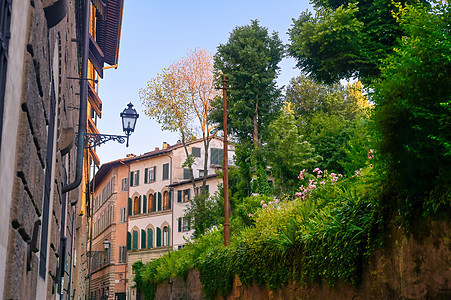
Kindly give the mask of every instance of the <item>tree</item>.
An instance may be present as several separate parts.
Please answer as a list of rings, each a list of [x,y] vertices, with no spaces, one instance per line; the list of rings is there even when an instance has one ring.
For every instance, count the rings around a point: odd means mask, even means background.
[[[252,140],[255,148],[260,146],[268,125],[278,114],[282,105],[281,90],[277,88],[275,80],[280,69],[278,65],[284,54],[284,48],[276,32],[270,36],[267,29],[260,26],[257,20],[253,20],[250,25],[236,27],[230,35],[228,42],[218,46],[218,50],[214,58],[214,64],[217,71],[225,75],[231,88],[228,92],[228,124],[231,134],[235,135],[240,140]],[[222,102],[217,100],[213,116],[216,122],[222,123]]]
[[[287,103],[282,112],[276,120],[272,122],[269,128],[269,134],[268,141],[265,153],[267,158],[268,163],[271,169],[271,173],[274,177],[276,182],[276,188],[280,193],[293,194],[297,186],[299,171],[313,166],[321,157],[314,154],[314,150],[299,132],[299,128],[290,103]]]
[[[315,150],[315,153],[324,158],[315,165],[323,169],[342,173],[355,171],[348,168],[355,165],[350,162],[350,154],[354,158],[360,155],[362,160],[367,158],[366,154],[369,149],[370,132],[366,130],[369,106],[366,96],[362,92],[362,84],[358,81],[345,87],[340,84],[329,85],[317,83],[305,76],[300,76],[291,80],[287,90],[287,101],[293,104],[293,108],[298,121],[299,131]],[[349,145],[350,140],[353,144]]]
[[[382,63],[380,80],[375,86],[376,120],[382,136],[381,150],[383,155],[389,158],[389,168],[390,180],[404,199],[409,199],[407,205],[416,209],[422,209],[425,194],[435,190],[438,195],[433,196],[438,203],[439,195],[445,195],[444,200],[449,206],[451,158],[451,43],[450,35],[451,11],[449,3],[429,8],[425,6],[410,6],[400,7],[396,18],[405,34],[399,41],[399,46]]]
[[[213,63],[212,56],[204,50],[196,49],[192,51],[188,51],[187,56],[172,64],[155,77],[148,81],[146,88],[140,90],[139,96],[146,107],[145,114],[154,119],[162,126],[162,130],[178,131],[181,136],[187,158],[185,164],[189,168],[191,175],[191,180],[194,188],[196,187],[192,168],[194,160],[187,147],[188,143],[193,140],[196,129],[194,119],[199,123],[204,145],[204,170],[207,170],[208,162],[208,148],[212,137],[211,133],[215,126],[211,122],[209,115],[211,108],[211,101],[218,95],[214,88]],[[207,172],[204,172],[203,187],[202,192],[205,192]]]
[[[370,83],[380,75],[380,62],[393,52],[399,38],[405,34],[393,16],[404,4],[427,3],[425,0],[314,0],[313,2],[316,11],[315,15],[307,11],[302,13],[289,30],[289,34],[291,42],[288,48],[288,53],[297,60],[297,66],[305,73],[311,75],[314,79],[328,83],[336,82],[344,78],[358,77],[366,84]]]

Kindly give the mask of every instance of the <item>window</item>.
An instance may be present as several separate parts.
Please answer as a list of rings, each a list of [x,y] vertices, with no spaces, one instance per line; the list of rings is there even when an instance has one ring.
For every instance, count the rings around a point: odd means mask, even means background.
[[[156,209],[156,205],[154,204],[156,204],[154,200],[154,196],[153,194],[149,194],[147,202],[148,202],[147,208],[148,206],[148,211],[146,212],[154,212]]]
[[[156,247],[161,247],[161,230],[158,226],[156,229]]]
[[[127,249],[126,246],[120,246],[119,249],[119,263],[126,263],[126,253]]]
[[[203,170],[199,170],[199,177],[203,177],[205,173],[205,171]],[[208,175],[208,170],[207,173]]]
[[[133,250],[137,250],[138,248],[138,231],[134,230],[133,231],[133,240],[132,242]]]
[[[169,229],[166,225],[163,229],[163,247],[168,247],[169,245]]]
[[[185,202],[189,202],[190,198],[190,189],[187,189],[183,191],[183,200],[181,201]]]
[[[166,191],[163,194],[163,210],[167,210],[171,209],[169,193],[170,192]]]
[[[156,180],[156,166],[153,167],[148,170],[149,173],[148,178],[149,182],[155,182]]]
[[[210,164],[213,165],[222,165],[223,161],[223,149],[217,148],[211,148]]]
[[[131,250],[131,244],[132,236],[130,232],[127,232],[127,250]]]
[[[184,168],[183,171],[183,179],[191,179],[191,172],[189,168]]]
[[[125,222],[127,221],[126,212],[126,207],[122,207],[120,210],[120,222]]]
[[[150,228],[148,228],[147,231],[147,248],[153,248],[153,230]]]
[[[140,205],[139,201],[140,202],[138,197],[135,197],[134,201],[133,210],[133,215],[138,215],[140,212]]]
[[[130,184],[131,188],[133,186],[138,186],[139,184],[139,170],[134,171],[130,172]]]
[[[167,164],[163,164],[163,171],[162,180],[166,180],[169,179],[169,163],[165,163]]]
[[[143,228],[141,231],[141,249],[146,249],[146,232]]]
[[[178,231],[181,232],[189,231],[191,230],[190,226],[191,222],[189,218],[183,217],[178,219]]]
[[[1,146],[2,126],[3,122],[4,108],[4,102],[6,81],[6,77],[8,54],[8,47],[10,35],[10,31],[11,11],[12,1],[8,1],[2,0],[0,3],[0,148]]]
[[[201,149],[196,147],[192,147],[192,156],[195,157],[201,157]]]
[[[128,178],[123,178],[121,181],[121,191],[123,192],[128,191]]]

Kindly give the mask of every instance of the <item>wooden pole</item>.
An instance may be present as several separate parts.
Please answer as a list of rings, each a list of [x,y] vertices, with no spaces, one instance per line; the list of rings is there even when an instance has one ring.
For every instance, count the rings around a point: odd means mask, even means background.
[[[225,216],[224,225],[224,245],[227,247],[230,243],[230,235],[229,212],[229,206],[228,171],[228,151],[227,128],[227,89],[225,76],[224,74],[223,81],[223,88],[222,86],[223,94],[223,119],[224,139],[223,162],[224,176],[223,180],[224,188],[224,218]]]

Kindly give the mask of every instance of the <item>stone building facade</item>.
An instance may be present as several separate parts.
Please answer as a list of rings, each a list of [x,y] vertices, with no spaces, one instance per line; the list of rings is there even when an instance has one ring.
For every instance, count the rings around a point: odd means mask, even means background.
[[[75,135],[84,128],[80,116],[88,113],[88,95],[86,75],[89,47],[95,47],[96,43],[89,40],[85,30],[88,9],[102,4],[106,1],[72,0],[0,0],[0,225],[0,299],[72,299],[76,291],[78,299],[85,299],[78,286],[85,286],[83,276],[73,276],[80,273],[81,265],[76,258],[81,256],[74,246],[84,244],[87,236],[83,231],[82,218],[79,214],[82,204],[83,189],[78,188],[83,170],[83,139]],[[122,10],[123,0],[105,2],[120,3]],[[113,55],[117,62],[117,51]]]

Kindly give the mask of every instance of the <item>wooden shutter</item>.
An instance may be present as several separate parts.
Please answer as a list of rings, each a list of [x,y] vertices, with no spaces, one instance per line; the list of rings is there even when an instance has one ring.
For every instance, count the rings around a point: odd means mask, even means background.
[[[154,209],[151,211],[157,211],[157,193],[154,193],[153,201],[153,205],[152,209]]]
[[[181,232],[182,230],[182,218],[178,218],[178,232]]]
[[[147,248],[153,248],[153,230],[150,228],[148,228],[147,231]]]
[[[138,170],[134,173],[136,173],[135,176],[135,186],[138,186],[139,184],[139,175],[140,171]]]
[[[133,202],[131,198],[128,198],[128,215],[131,216],[133,212]]]
[[[147,184],[148,182],[148,168],[145,168],[144,179],[144,183]]]
[[[157,226],[156,233],[156,247],[161,247],[161,229],[158,227]]]
[[[137,250],[138,248],[138,232],[135,230],[133,230],[133,239],[132,243],[133,247],[133,250]]]
[[[141,202],[142,198],[143,197],[139,196],[138,201],[138,214],[141,214]]]
[[[182,190],[179,190],[177,193],[177,202],[182,202]]]
[[[191,179],[191,173],[189,168],[184,168],[183,171],[183,179]]]
[[[131,239],[132,237],[130,232],[127,232],[127,250],[131,250]]]
[[[187,192],[188,196],[188,202],[190,199],[190,190],[189,188]]]
[[[143,195],[143,202],[142,204],[143,208],[142,213],[144,213],[142,214],[147,213],[147,196],[145,195]]]
[[[145,249],[146,247],[146,232],[143,228],[141,231],[141,249]]]
[[[152,167],[154,168],[154,174],[153,177],[154,175],[153,181],[156,181],[157,176],[156,173],[156,166]]]
[[[158,193],[158,211],[161,211],[162,209],[162,195],[159,191]]]
[[[164,164],[163,167],[163,174],[162,178],[163,180],[167,180],[169,177],[169,164]]]
[[[134,185],[134,172],[130,172],[130,187],[133,187]]]
[[[172,208],[172,191],[169,191],[168,194],[168,209],[171,210]]]

